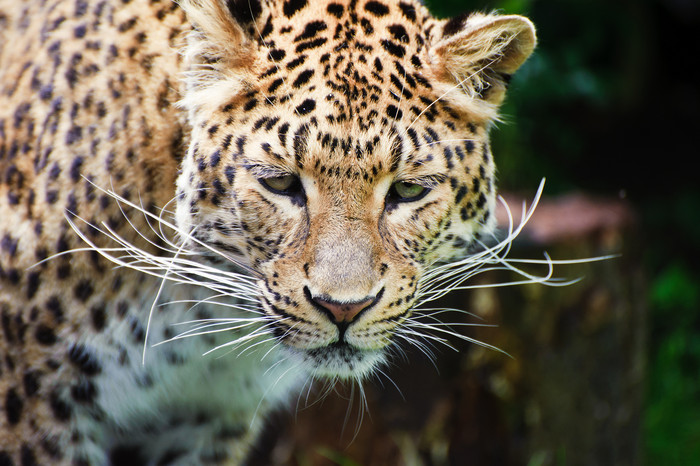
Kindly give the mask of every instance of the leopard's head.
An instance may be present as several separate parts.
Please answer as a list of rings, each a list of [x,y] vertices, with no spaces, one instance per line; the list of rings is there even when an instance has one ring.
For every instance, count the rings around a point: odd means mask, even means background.
[[[188,111],[192,137],[177,185],[177,220],[184,236],[191,235],[193,246],[206,244],[252,269],[258,278],[260,307],[281,345],[319,375],[361,377],[382,361],[387,348],[398,338],[413,338],[403,330],[420,295],[419,280],[433,263],[463,254],[476,237],[494,227],[494,164],[487,137],[511,74],[525,61],[535,47],[535,30],[529,20],[518,16],[474,15],[439,21],[415,1],[339,0],[201,1],[181,1],[193,26],[184,51],[186,93],[181,103]]]

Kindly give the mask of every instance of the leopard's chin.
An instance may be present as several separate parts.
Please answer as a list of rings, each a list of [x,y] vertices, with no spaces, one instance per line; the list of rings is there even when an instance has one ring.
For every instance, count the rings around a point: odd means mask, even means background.
[[[386,361],[386,351],[382,349],[361,349],[344,342],[337,342],[327,346],[304,350],[297,348],[291,349],[294,353],[295,359],[301,359],[300,363],[315,377],[329,379],[340,379],[345,380],[350,379],[361,380],[371,375],[375,369]]]

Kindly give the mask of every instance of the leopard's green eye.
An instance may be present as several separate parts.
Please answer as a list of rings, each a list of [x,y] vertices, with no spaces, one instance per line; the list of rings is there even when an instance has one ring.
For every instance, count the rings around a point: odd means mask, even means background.
[[[294,175],[284,175],[282,176],[259,179],[261,183],[273,191],[284,192],[288,190],[293,186],[297,179]]]
[[[408,182],[400,181],[393,184],[392,188],[396,195],[398,201],[410,201],[419,199],[423,195],[427,192],[427,188],[421,185]]]

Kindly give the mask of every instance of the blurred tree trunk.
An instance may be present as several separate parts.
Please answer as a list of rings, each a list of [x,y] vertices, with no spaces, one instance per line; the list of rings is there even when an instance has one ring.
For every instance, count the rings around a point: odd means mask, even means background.
[[[541,258],[545,250],[555,259],[573,259],[620,253],[621,257],[599,262],[555,267],[555,276],[583,279],[566,287],[550,287],[536,284],[453,293],[438,305],[467,310],[483,318],[483,322],[459,312],[442,318],[444,322],[492,324],[496,327],[453,327],[461,333],[499,348],[510,355],[450,338],[459,353],[443,347],[434,349],[437,359],[434,366],[418,348],[407,348],[407,360],[397,359],[386,375],[364,385],[369,411],[359,425],[360,403],[356,387],[350,404],[352,388],[339,386],[326,398],[306,408],[306,396],[298,402],[295,414],[281,413],[270,422],[270,428],[249,464],[350,465],[640,465],[643,390],[644,386],[646,322],[645,290],[638,244],[633,234],[635,225],[629,207],[617,201],[587,199],[580,195],[542,202],[526,231],[517,239],[509,258]],[[512,282],[514,274],[500,271],[479,275],[472,283]],[[521,204],[510,199],[510,206]]]

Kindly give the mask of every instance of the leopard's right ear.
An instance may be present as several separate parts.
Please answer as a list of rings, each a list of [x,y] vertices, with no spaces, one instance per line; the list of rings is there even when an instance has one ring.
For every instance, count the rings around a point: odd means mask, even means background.
[[[185,80],[187,87],[186,94],[180,104],[191,109],[199,108],[205,102],[218,102],[222,96],[234,95],[245,90],[255,77],[254,68],[257,61],[257,48],[255,38],[263,8],[259,0],[179,0],[179,4],[184,11],[192,27],[182,51],[184,58]],[[204,92],[214,92],[219,98],[208,99]]]
[[[262,7],[259,0],[180,0],[179,2],[193,28],[188,41],[188,53],[197,55],[205,63],[212,63],[222,61],[229,65],[240,66],[250,64],[249,55],[253,49],[253,40],[248,31],[254,30],[262,12]]]

